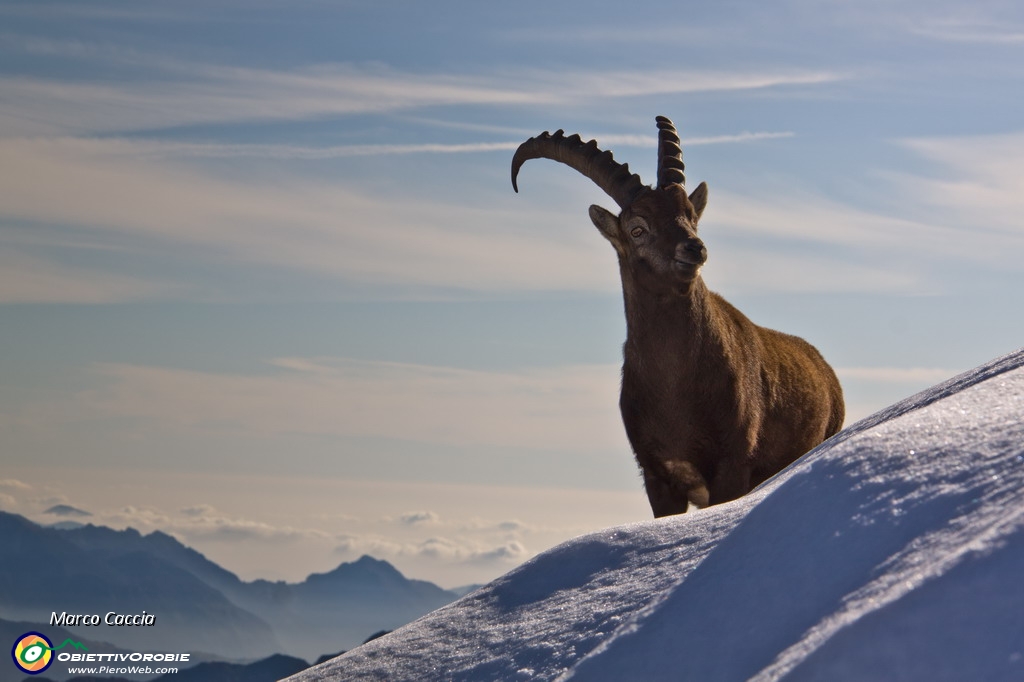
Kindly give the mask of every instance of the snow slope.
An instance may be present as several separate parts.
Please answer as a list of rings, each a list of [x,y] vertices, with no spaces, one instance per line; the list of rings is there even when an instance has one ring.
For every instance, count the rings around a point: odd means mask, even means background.
[[[735,502],[675,517],[614,528],[573,540],[542,554],[485,587],[385,637],[289,678],[294,681],[359,680],[741,680],[874,680],[1024,680],[1024,348],[906,400],[842,432],[745,497]]]

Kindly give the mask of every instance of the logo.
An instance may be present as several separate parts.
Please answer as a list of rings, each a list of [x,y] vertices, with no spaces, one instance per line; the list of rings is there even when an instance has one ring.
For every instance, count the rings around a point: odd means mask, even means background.
[[[43,634],[36,632],[27,632],[16,641],[12,650],[12,656],[15,666],[20,670],[31,675],[39,674],[47,669],[53,661],[54,656],[53,652],[70,643],[76,649],[87,649],[83,644],[67,639],[59,647],[53,647],[52,642]]]

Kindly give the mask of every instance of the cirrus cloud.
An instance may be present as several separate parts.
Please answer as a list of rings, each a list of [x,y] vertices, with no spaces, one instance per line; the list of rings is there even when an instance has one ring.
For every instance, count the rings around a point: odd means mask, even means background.
[[[531,553],[520,541],[511,540],[492,545],[463,538],[456,538],[441,536],[433,536],[422,540],[404,541],[373,535],[345,535],[338,538],[336,553],[345,556],[353,556],[367,554],[392,560],[401,559],[426,559],[446,562],[467,563],[517,563],[526,559]]]
[[[574,452],[588,452],[618,443],[627,448],[612,397],[618,393],[619,367],[612,365],[583,365],[508,371],[485,371],[403,363],[360,361],[342,358],[283,358],[272,363],[286,371],[268,374],[242,375],[128,365],[100,365],[96,369],[109,380],[107,386],[79,394],[76,409],[90,414],[134,418],[191,431],[226,428],[261,434],[297,433],[392,438],[451,445],[541,448],[565,448]]]

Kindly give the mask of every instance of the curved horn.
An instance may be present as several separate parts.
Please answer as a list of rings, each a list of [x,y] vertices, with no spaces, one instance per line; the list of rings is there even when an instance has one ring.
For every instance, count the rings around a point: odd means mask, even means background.
[[[518,192],[517,177],[521,166],[528,160],[536,158],[548,158],[565,164],[575,169],[593,181],[623,209],[630,205],[639,193],[646,188],[639,176],[630,172],[627,164],[621,164],[615,161],[611,152],[599,150],[595,140],[584,143],[578,134],[566,137],[561,129],[552,134],[546,132],[527,140],[519,146],[513,157],[511,171],[513,188]]]
[[[680,139],[671,120],[663,116],[657,116],[656,121],[659,131],[658,160],[658,189],[664,188],[672,184],[685,185],[684,165],[682,159],[682,151],[680,145]]]

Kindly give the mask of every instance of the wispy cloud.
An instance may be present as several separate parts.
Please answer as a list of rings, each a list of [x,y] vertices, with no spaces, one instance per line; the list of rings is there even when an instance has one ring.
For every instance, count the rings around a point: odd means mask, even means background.
[[[18,249],[6,247],[0,254],[0,303],[82,303],[86,304],[127,302],[175,295],[187,290],[186,286],[163,281],[120,275],[104,271],[66,265],[43,258],[32,256]]]
[[[180,535],[191,541],[206,540],[225,542],[253,541],[274,543],[285,542],[293,542],[303,539],[311,533],[311,529],[298,529],[252,520],[222,516],[199,516],[187,522],[172,523],[169,527],[169,531]]]
[[[186,507],[179,510],[180,512],[186,516],[191,517],[207,516],[216,512],[215,508],[212,505],[204,504]]]
[[[929,293],[934,286],[924,269],[894,266],[900,259],[894,256],[883,261],[849,254],[844,256],[828,253],[787,253],[787,242],[780,240],[775,244],[754,246],[732,245],[727,253],[718,250],[718,257],[706,266],[705,280],[714,288],[725,292],[749,294],[769,291],[794,294],[810,292],[835,294],[847,292],[870,293]]]
[[[1024,247],[1024,234],[1019,217],[1024,211],[1024,132],[954,137],[905,139],[899,143],[933,164],[929,174],[889,173],[886,177],[904,195],[914,196],[923,207],[929,210],[933,220],[954,224],[959,228],[961,239],[951,244],[965,258],[969,259],[980,253],[994,258],[1003,265],[1019,268],[1019,255]]]
[[[1024,209],[1024,172],[1018,168],[1016,152],[1024,153],[1024,137],[1010,136],[971,148],[973,141],[905,141],[905,145],[953,169],[954,180],[876,171],[884,190],[875,202],[846,203],[797,188],[781,187],[773,194],[767,187],[749,195],[712,188],[709,206],[702,222],[709,226],[707,235],[713,242],[719,230],[728,235],[732,254],[718,264],[712,251],[705,273],[723,272],[742,287],[756,285],[757,277],[776,290],[936,293],[951,285],[947,268],[970,266],[1016,268],[1024,236],[1014,216]],[[741,235],[772,239],[746,247]]]
[[[615,406],[619,376],[618,366],[606,365],[558,367],[517,372],[477,371],[443,367],[338,359],[286,359],[276,364],[289,370],[269,375],[239,375],[127,365],[107,365],[98,368],[111,384],[80,395],[78,409],[94,415],[138,418],[180,430],[235,429],[251,434],[327,434],[337,436],[377,437],[453,445],[535,448],[585,452],[616,447],[628,451]]]
[[[0,509],[12,511],[19,509],[21,506],[21,502],[16,495],[23,495],[33,487],[17,479],[9,479],[0,479]]]
[[[0,215],[10,220],[62,226],[129,237],[138,248],[158,249],[167,244],[202,250],[196,257],[231,264],[265,264],[332,277],[342,281],[412,287],[470,288],[477,291],[562,289],[569,290],[612,289],[611,279],[595,272],[590,258],[606,249],[585,230],[540,236],[522,229],[523,214],[479,208],[432,198],[397,202],[350,184],[342,185],[290,175],[276,176],[274,181],[229,179],[206,170],[132,154],[125,143],[63,138],[50,140],[0,139],[0,152],[6,160],[0,168]],[[46,261],[12,264],[19,275],[11,282],[19,300],[52,300],[69,291],[74,301],[123,300],[166,289],[166,282],[141,287],[122,277],[56,269]],[[87,284],[76,294],[70,285],[76,280]],[[61,201],[51,200],[58,187]],[[486,232],[473,228],[487,224]]]
[[[460,154],[515,150],[519,143],[511,141],[493,142],[401,144],[367,144],[314,147],[280,144],[231,144],[120,140],[106,139],[104,143],[112,153],[117,153],[117,147],[123,145],[125,152],[140,158],[184,157],[231,158],[251,157],[284,160],[319,160],[366,156],[381,156],[407,154]]]
[[[878,292],[922,293],[932,291],[936,284],[920,255],[925,250],[933,257],[950,255],[957,230],[923,221],[895,217],[861,207],[847,205],[805,192],[789,190],[784,200],[769,193],[746,195],[712,189],[712,197],[702,223],[707,225],[704,238],[713,245],[721,233],[728,246],[717,250],[711,248],[704,276],[711,283],[730,291],[757,291]],[[987,254],[975,254],[979,257],[991,257]]]
[[[17,479],[0,479],[0,489],[23,491],[31,489],[31,486]]]
[[[910,30],[914,33],[929,38],[946,42],[1012,46],[1024,45],[1024,25],[981,20],[976,18],[966,19],[945,18],[943,19],[934,19],[913,25]]]
[[[333,116],[404,111],[428,106],[480,104],[507,105],[541,101],[545,94],[516,89],[507,89],[472,78],[444,75],[433,76],[407,73],[379,67],[335,65],[285,71],[199,65],[180,65],[178,75],[139,82],[123,83],[94,83],[7,76],[0,79],[0,117],[8,121],[0,134],[72,134],[140,130],[199,124],[231,122],[303,120]]]
[[[776,192],[760,190],[758,194],[744,195],[728,189],[720,190],[713,188],[704,222],[714,220],[715,224],[752,233],[797,239],[810,243],[830,244],[856,247],[869,243],[875,251],[880,246],[891,248],[900,244],[923,244],[926,248],[943,249],[940,238],[953,236],[949,228],[870,211],[870,207],[853,206],[796,188],[790,188]]]
[[[614,71],[608,72],[531,70],[477,75],[446,73],[412,73],[379,65],[327,64],[288,70],[276,70],[151,60],[153,78],[125,83],[69,81],[15,76],[0,77],[0,135],[107,133],[224,122],[304,120],[358,114],[410,112],[428,107],[470,105],[503,106],[551,106],[629,97],[736,90],[757,90],[789,86],[815,86],[845,78],[845,74],[816,70],[754,69],[743,71],[690,70]],[[75,43],[75,53],[88,48]]]
[[[847,79],[850,75],[833,71],[800,69],[752,69],[740,71],[712,70],[652,69],[648,71],[613,71],[568,73],[537,71],[521,74],[535,87],[539,86],[557,101],[568,103],[581,98],[595,99],[706,92],[757,90],[782,87],[820,85]]]
[[[87,234],[107,234],[109,242],[163,252],[169,244],[219,267],[265,264],[347,282],[421,291],[426,287],[483,292],[560,290],[613,292],[618,288],[615,269],[594,264],[608,262],[608,248],[578,219],[580,229],[540,229],[576,219],[542,212],[530,205],[509,208],[467,206],[463,195],[421,197],[397,203],[353,183],[337,184],[281,172],[271,184],[264,179],[227,178],[186,158],[168,159],[165,154],[241,153],[314,155],[324,152],[298,147],[178,144],[149,141],[56,138],[52,139],[0,139],[0,215],[9,221],[64,226],[68,244],[88,246]],[[1024,134],[991,137],[905,140],[901,144],[951,172],[930,177],[888,174],[889,184],[900,189],[902,217],[891,213],[896,201],[875,210],[866,205],[852,206],[787,187],[785,193],[741,194],[715,187],[704,223],[731,240],[728,251],[713,251],[706,274],[729,289],[863,291],[931,291],[945,280],[931,276],[928,263],[969,262],[1010,266],[1024,239],[1013,216],[1024,212],[1024,175],[1017,160],[1024,154]],[[0,300],[7,302],[115,302],[201,293],[199,283],[147,278],[57,262],[31,243],[13,242],[0,257]],[[688,140],[690,145],[786,137],[789,133],[764,132]],[[331,148],[326,153],[416,153],[423,146]],[[515,147],[519,141],[450,146],[451,153]],[[608,144],[652,146],[653,136],[612,136]],[[745,234],[773,239],[748,248],[738,236]],[[794,243],[825,247],[809,259]]]
[[[738,133],[713,136],[683,137],[681,144],[685,147],[723,144],[730,144],[789,138],[796,134],[791,131],[764,131],[756,132],[745,131]],[[657,139],[656,135],[646,136],[623,136],[609,135],[598,138],[605,147],[619,146],[652,147],[657,147]]]
[[[897,142],[926,159],[938,164],[938,169],[931,177],[944,184],[938,185],[928,198],[937,199],[944,198],[950,204],[974,198],[974,193],[980,185],[990,186],[993,193],[1002,196],[1001,208],[1008,200],[1016,205],[1024,201],[1020,193],[1011,190],[1019,190],[1024,183],[1024,168],[1020,161],[1024,148],[1024,132],[1016,131],[999,134],[938,137],[908,138]],[[984,197],[985,201],[992,201],[993,195]]]
[[[440,520],[439,515],[434,512],[428,511],[417,511],[402,514],[399,518],[399,522],[403,524],[412,526],[424,524],[437,524]]]
[[[348,535],[340,537],[335,552],[345,557],[353,557],[366,553],[392,560],[407,558],[427,559],[436,561],[481,564],[498,563],[508,565],[521,562],[530,556],[531,552],[519,541],[511,540],[494,544],[463,538],[436,536],[421,540],[404,541],[372,534],[364,535]]]
[[[302,540],[327,540],[330,536],[324,532],[308,528],[300,529],[226,514],[209,505],[199,505],[181,510],[179,514],[169,513],[156,508],[129,506],[99,515],[100,522],[116,527],[133,527],[143,532],[158,530],[178,536],[188,542],[219,542],[234,543],[252,541],[275,544],[296,542]]]
[[[369,554],[401,563],[418,562],[420,566],[438,565],[489,566],[496,570],[506,570],[509,565],[523,561],[533,553],[526,547],[538,541],[543,547],[550,543],[552,537],[567,537],[578,533],[580,529],[556,525],[562,518],[554,518],[548,526],[527,524],[517,521],[499,521],[471,518],[447,519],[432,511],[415,511],[396,517],[385,517],[377,528],[365,527],[359,532],[345,532],[337,534],[334,552],[348,558]]]
[[[467,154],[500,151],[514,151],[523,140],[505,141],[484,141],[461,143],[383,144],[339,145],[316,147],[281,144],[247,144],[174,142],[151,140],[105,138],[102,143],[105,152],[114,156],[144,158],[192,157],[205,158],[257,158],[281,160],[321,160],[352,157],[415,154]],[[686,146],[695,146],[743,143],[794,137],[791,131],[772,132],[768,131],[753,132],[746,131],[734,134],[683,138],[682,143]],[[634,147],[653,148],[657,146],[657,135],[611,135],[595,135],[603,147]],[[93,144],[88,141],[80,141],[84,144]]]
[[[201,166],[154,156],[179,152],[317,154],[316,150],[276,146],[196,145],[147,141],[59,139],[0,139],[0,151],[9,162],[0,169],[0,214],[10,220],[59,225],[131,239],[137,248],[160,249],[166,244],[201,250],[197,258],[219,261],[222,265],[255,263],[330,276],[341,281],[408,287],[464,288],[478,292],[520,290],[614,291],[618,286],[613,268],[594,267],[609,249],[581,224],[580,230],[523,231],[522,225],[564,224],[564,216],[540,215],[527,204],[514,212],[446,203],[442,197],[395,203],[361,188],[283,174],[273,182],[225,178]],[[748,197],[715,189],[706,221],[732,229],[822,243],[857,247],[869,242],[876,247],[914,243],[914,249],[951,249],[953,230],[864,212],[811,196],[792,196],[784,207],[776,197]],[[6,251],[2,300],[94,302],[121,301],[185,293],[197,287],[66,266],[37,256]],[[914,285],[915,275],[905,270],[874,267],[874,274],[861,267],[848,277],[833,277],[833,290],[863,290],[863,286]],[[737,135],[687,140],[689,144],[708,144],[785,137],[790,133],[742,133]],[[749,269],[735,267],[742,256],[711,263],[708,272],[749,279]],[[611,144],[654,145],[654,136],[612,137]],[[789,290],[804,284],[789,277],[770,278],[773,287]],[[411,149],[374,146],[356,149],[360,152],[409,153]],[[487,148],[514,148],[519,142],[487,143]],[[792,253],[780,260],[761,260],[761,267],[793,259]],[[809,269],[785,265],[788,273],[806,273]],[[479,150],[479,146],[456,146],[452,151]],[[61,202],[50,201],[54,191],[60,191]],[[469,227],[487,224],[486,233]]]
[[[43,499],[18,499],[20,489],[0,491],[0,507],[48,523],[41,510],[61,502],[93,510],[92,523],[118,528],[132,527],[144,533],[159,530],[171,534],[244,579],[270,578],[301,582],[311,570],[326,570],[365,553],[391,560],[407,575],[448,586],[488,580],[509,569],[516,543],[528,553],[618,522],[649,518],[649,508],[638,481],[633,481],[628,451],[621,454],[628,484],[616,490],[441,482],[397,482],[325,475],[315,467],[296,466],[284,475],[251,476],[234,469],[228,474],[197,470],[179,474],[165,471],[156,477],[143,458],[134,458],[132,466],[107,469],[95,465],[80,470],[41,468],[31,480],[34,498],[44,491],[55,493]],[[436,515],[436,522],[407,525],[397,521],[402,509]],[[278,505],[252,505],[252,500],[277,499]],[[61,493],[64,489],[78,491],[72,500]],[[253,464],[247,452],[241,470]]]
[[[938,293],[963,284],[949,278],[950,268],[979,267],[1019,271],[1018,255],[1024,247],[1024,234],[1016,217],[1024,211],[1024,169],[1019,162],[1024,155],[1024,132],[985,136],[904,139],[898,143],[932,163],[927,175],[878,170],[871,172],[881,187],[873,201],[850,204],[792,187],[764,188],[748,195],[712,187],[712,197],[703,222],[708,226],[705,237],[713,243],[719,233],[727,237],[728,255],[718,260],[713,249],[705,272],[708,280],[731,291],[745,291],[758,286],[758,280],[777,291]],[[742,235],[756,238],[748,247]]]

